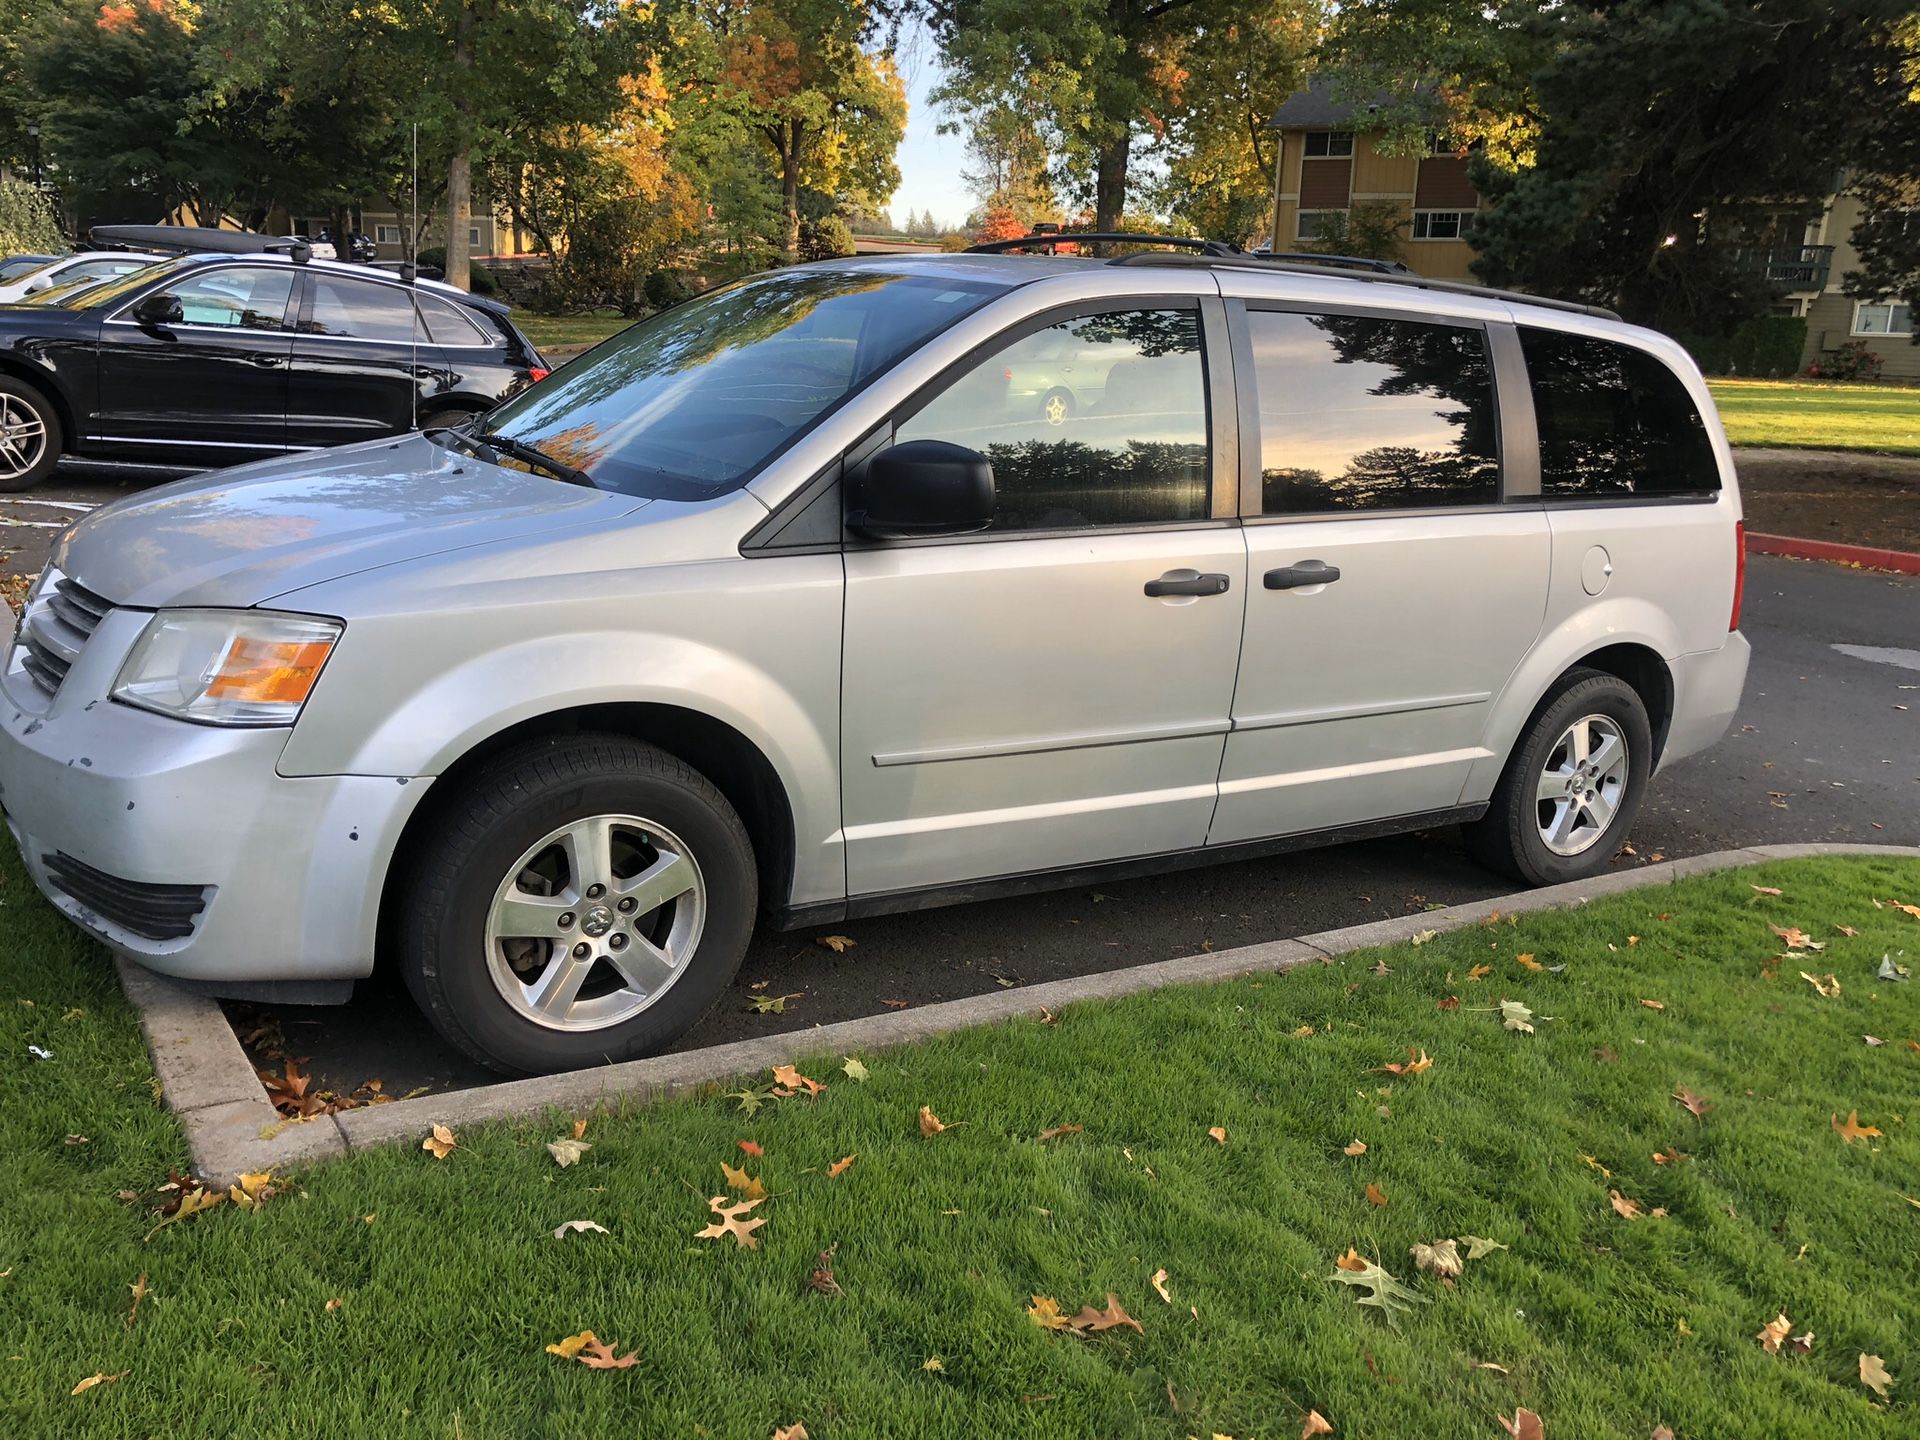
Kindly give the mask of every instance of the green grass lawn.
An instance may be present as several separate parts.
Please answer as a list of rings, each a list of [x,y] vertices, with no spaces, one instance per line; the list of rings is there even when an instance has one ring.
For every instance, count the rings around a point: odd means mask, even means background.
[[[1723,874],[1274,976],[1092,1005],[864,1058],[872,1078],[854,1084],[831,1054],[801,1068],[828,1087],[745,1115],[720,1094],[591,1120],[586,1157],[563,1170],[545,1152],[568,1118],[464,1130],[444,1162],[410,1146],[309,1169],[255,1215],[223,1205],[144,1240],[152,1190],[183,1157],[101,953],[56,923],[8,861],[0,883],[10,934],[0,1138],[8,1163],[0,1200],[0,1405],[20,1435],[765,1437],[797,1421],[813,1436],[1295,1437],[1310,1407],[1349,1437],[1492,1437],[1517,1404],[1541,1413],[1549,1436],[1644,1440],[1658,1423],[1694,1437],[1908,1437],[1920,1429],[1920,1211],[1919,986],[1874,979],[1884,954],[1920,969],[1920,921],[1874,900],[1920,903],[1920,864],[1826,859]],[[725,1161],[765,1180],[757,1250],[699,1237]],[[1378,1261],[1425,1300],[1396,1327],[1329,1278],[1349,1246]],[[1448,1288],[1414,1270],[1411,1245],[1469,1233],[1504,1243]],[[1140,1326],[1085,1338],[1038,1328],[1026,1311],[1042,1295],[1070,1314],[1113,1295]],[[639,1359],[631,1369],[596,1372],[544,1349],[583,1328]],[[1766,1354],[1754,1334],[1783,1310],[1812,1352]],[[1859,1354],[1881,1355],[1896,1381],[1889,1406],[1859,1383]],[[1828,948],[1786,957],[1768,924],[1800,927]],[[1854,1110],[1885,1138],[1847,1145],[1829,1122]],[[1536,1034],[1502,1029],[1502,998],[1532,1007]],[[808,1287],[820,1251],[830,1249],[838,1296]],[[1433,1063],[1414,1078],[1381,1072],[1413,1047]],[[549,1237],[571,1219],[596,1220],[612,1233]],[[924,1104],[952,1128],[923,1139],[915,1117]],[[1682,1086],[1712,1103],[1699,1119],[1670,1098]],[[1800,970],[1840,978],[1837,998],[1818,995]],[[1665,1217],[1621,1218],[1612,1192]],[[144,1272],[149,1292],[129,1327],[130,1287]],[[85,1376],[126,1375],[70,1396]]]
[[[1716,379],[1708,381],[1730,441],[1734,445],[1866,450],[1920,455],[1920,387],[1855,384]]]
[[[594,344],[623,329],[634,322],[613,311],[598,311],[582,314],[544,315],[518,308],[513,311],[513,321],[538,348]]]

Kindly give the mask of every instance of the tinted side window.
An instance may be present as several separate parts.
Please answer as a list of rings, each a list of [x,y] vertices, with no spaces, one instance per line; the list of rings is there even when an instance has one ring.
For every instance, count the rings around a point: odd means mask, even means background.
[[[1583,497],[1631,494],[1648,495],[1713,492],[1721,488],[1718,468],[1703,420],[1681,380],[1659,358],[1633,347],[1586,336],[1522,327],[1520,332],[1538,422],[1543,495]]]
[[[1497,420],[1484,332],[1469,327],[1368,317],[1252,311],[1248,316],[1259,402],[1263,511],[1270,515],[1489,504],[1498,499]]]
[[[299,328],[306,333],[402,343],[425,339],[424,334],[416,337],[414,311],[411,294],[401,287],[359,281],[313,272],[310,276],[312,291],[308,315]]]
[[[457,306],[439,297],[417,292],[415,296],[430,337],[435,344],[453,346],[480,346],[492,343]]]
[[[1076,318],[1020,338],[973,367],[897,430],[897,439],[937,438],[982,451],[993,464],[996,492],[995,530],[1053,529],[1206,519],[1209,499],[1206,397],[1198,314],[1190,310],[1129,310]]]
[[[167,293],[180,299],[184,324],[280,331],[283,327],[294,276],[289,267],[270,269],[239,267],[222,267],[196,275],[168,288]]]

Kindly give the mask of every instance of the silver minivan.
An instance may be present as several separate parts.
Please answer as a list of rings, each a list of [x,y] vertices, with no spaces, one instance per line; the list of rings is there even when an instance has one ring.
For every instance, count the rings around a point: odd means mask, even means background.
[[[540,1072],[644,1055],[672,1044],[721,996],[760,917],[790,927],[1456,822],[1481,859],[1532,885],[1592,875],[1615,856],[1654,771],[1717,740],[1736,709],[1749,659],[1738,626],[1743,542],[1733,465],[1708,392],[1678,344],[1600,312],[1407,275],[1163,251],[1113,260],[985,255],[868,258],[788,268],[717,290],[630,329],[468,426],[273,461],[166,485],[96,511],[61,540],[4,655],[0,799],[33,880],[60,910],[121,954],[215,994],[333,1000],[388,963],[452,1042],[501,1071]]]

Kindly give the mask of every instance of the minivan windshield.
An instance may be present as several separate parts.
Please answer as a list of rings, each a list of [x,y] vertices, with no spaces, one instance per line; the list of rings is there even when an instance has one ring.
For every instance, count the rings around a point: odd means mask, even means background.
[[[736,489],[877,374],[1005,289],[1002,283],[942,275],[847,268],[776,271],[711,292],[636,325],[491,413],[475,439],[503,436],[583,472],[599,488],[656,499],[699,500]]]

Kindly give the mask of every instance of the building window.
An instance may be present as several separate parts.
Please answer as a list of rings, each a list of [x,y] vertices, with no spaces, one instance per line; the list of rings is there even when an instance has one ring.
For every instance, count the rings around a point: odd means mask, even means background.
[[[1857,335],[1886,335],[1909,336],[1913,333],[1911,312],[1908,304],[1896,302],[1862,302],[1855,305],[1851,334]]]
[[[468,233],[468,241],[470,249],[478,249],[482,243],[480,226],[469,226]]]
[[[1353,153],[1353,135],[1349,132],[1306,132],[1304,155],[1309,158],[1333,158],[1350,157]]]
[[[1413,216],[1411,238],[1415,240],[1457,240],[1462,238],[1468,212],[1454,211],[1416,211]]]
[[[1328,232],[1337,227],[1338,221],[1345,216],[1345,211],[1331,210],[1302,210],[1297,213],[1295,240],[1317,240],[1328,238]]]
[[[388,225],[382,224],[376,226],[376,243],[383,245],[390,245],[397,246],[403,243],[401,226],[395,225]]]

